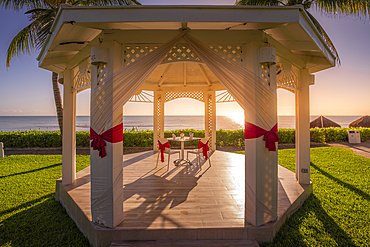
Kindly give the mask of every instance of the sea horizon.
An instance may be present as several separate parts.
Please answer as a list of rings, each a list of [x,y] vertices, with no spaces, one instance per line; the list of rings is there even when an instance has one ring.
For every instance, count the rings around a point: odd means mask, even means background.
[[[59,128],[56,116],[0,116],[0,132],[25,131],[35,130],[44,131],[52,131],[59,130]],[[190,129],[200,130],[204,129],[204,115],[165,115],[165,130]],[[126,115],[123,117],[124,129],[129,130],[153,130],[153,115]],[[232,119],[231,117],[222,115],[216,115],[216,129],[231,130],[244,129],[244,124],[240,119]],[[349,124],[362,116],[356,115],[324,115],[344,128],[348,127]],[[278,127],[284,129],[295,129],[295,115],[278,115]],[[76,131],[89,131],[90,125],[90,116],[82,115],[76,117]],[[320,116],[318,115],[309,116],[311,121]]]

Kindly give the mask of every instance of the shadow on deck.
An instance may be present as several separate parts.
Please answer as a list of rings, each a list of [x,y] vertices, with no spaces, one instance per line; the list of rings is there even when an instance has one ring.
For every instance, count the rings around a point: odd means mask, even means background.
[[[156,165],[157,155],[153,151],[124,155],[123,171],[124,193],[124,221],[114,229],[103,228],[91,222],[90,189],[90,166],[78,172],[76,181],[73,185],[62,186],[61,179],[57,180],[56,198],[66,209],[68,213],[93,246],[109,246],[113,241],[152,240],[170,241],[175,240],[240,240],[255,239],[259,242],[271,241],[278,230],[285,221],[304,201],[312,192],[312,185],[301,185],[297,183],[294,173],[280,166],[278,170],[278,220],[258,227],[245,223],[244,216],[244,155],[218,151],[214,152],[211,158],[211,167],[208,161],[202,164],[202,171],[195,163],[191,166],[183,166],[177,167],[170,163],[170,170],[167,172],[167,162]]]

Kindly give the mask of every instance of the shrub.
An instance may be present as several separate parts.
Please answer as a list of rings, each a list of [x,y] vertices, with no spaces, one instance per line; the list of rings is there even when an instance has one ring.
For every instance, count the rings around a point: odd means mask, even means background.
[[[0,142],[4,142],[4,147],[9,148],[25,148],[38,147],[42,148],[55,147],[62,147],[62,140],[60,131],[35,131],[4,132],[0,132]],[[325,143],[326,142],[344,142],[348,141],[348,136],[347,132],[348,128],[315,128],[310,130],[310,134],[311,142]],[[136,130],[128,131],[123,131],[123,147],[151,147],[153,143],[153,131],[149,130],[135,131]],[[236,130],[234,131],[221,129],[216,131],[216,146],[244,146],[244,130]],[[295,143],[295,129],[279,129],[278,132],[280,143]],[[89,132],[76,132],[76,145],[79,147],[89,147],[90,141],[90,137]],[[356,128],[360,130],[361,138],[362,142],[370,140],[370,128]],[[195,137],[205,137],[205,130],[200,130],[187,129],[182,131],[189,137],[189,132],[193,132]],[[176,136],[180,136],[180,130],[173,131],[164,131],[164,137],[168,138],[172,137],[173,132]],[[199,141],[195,140],[193,141],[185,142],[185,146],[197,146]],[[171,147],[178,147],[181,143],[174,141],[170,141]]]
[[[295,143],[295,129],[278,129],[278,135],[280,140],[279,143]]]

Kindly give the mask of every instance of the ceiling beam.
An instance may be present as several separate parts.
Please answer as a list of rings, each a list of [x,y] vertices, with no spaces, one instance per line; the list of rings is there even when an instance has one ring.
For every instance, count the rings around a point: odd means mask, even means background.
[[[268,38],[269,43],[273,46],[274,46],[276,50],[276,54],[281,57],[282,57],[289,62],[298,68],[305,68],[306,64],[304,60],[301,59],[287,48],[279,42],[270,36]]]
[[[162,76],[161,77],[161,78],[158,83],[159,88],[163,83],[168,74],[169,71],[172,66],[172,64],[169,64],[165,70]]]
[[[213,85],[211,83],[211,82],[208,77],[202,65],[200,64],[198,64],[199,67],[202,74],[206,81],[209,86]]]

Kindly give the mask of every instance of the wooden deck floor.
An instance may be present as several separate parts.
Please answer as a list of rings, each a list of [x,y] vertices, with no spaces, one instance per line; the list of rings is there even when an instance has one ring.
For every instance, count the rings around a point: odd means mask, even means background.
[[[199,238],[199,230],[204,229],[214,229],[213,234],[221,234],[217,229],[223,230],[223,235],[227,234],[224,229],[250,229],[250,232],[261,229],[256,236],[267,234],[267,239],[271,239],[289,213],[295,210],[311,192],[309,190],[304,197],[300,196],[309,188],[312,192],[312,186],[303,186],[297,183],[294,173],[280,166],[278,172],[279,179],[278,210],[279,220],[256,228],[244,221],[244,155],[218,151],[214,152],[211,158],[211,166],[209,161],[201,165],[201,171],[198,165],[175,167],[171,160],[169,172],[167,169],[167,160],[156,167],[157,154],[150,151],[124,156],[123,170],[124,208],[124,221],[114,230],[150,230],[171,229],[184,230],[197,229],[198,233],[195,238]],[[91,220],[90,193],[90,168],[88,167],[78,173],[76,183],[63,187],[70,197],[90,222]],[[163,232],[162,238],[158,231],[156,239],[167,239],[168,232]],[[219,236],[221,240],[224,236]]]

